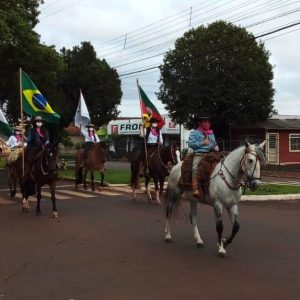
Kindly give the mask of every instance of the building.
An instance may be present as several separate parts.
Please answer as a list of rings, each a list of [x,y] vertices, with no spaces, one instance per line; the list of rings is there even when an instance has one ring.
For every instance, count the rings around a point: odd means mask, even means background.
[[[109,147],[110,158],[121,159],[127,159],[130,155],[130,154],[134,149],[142,147],[143,143],[143,140],[140,136],[140,130],[142,122],[141,118],[132,117],[134,118],[126,117],[128,118],[119,118],[110,122],[107,126],[107,131]],[[185,129],[181,126],[173,122],[168,115],[162,115],[165,120],[165,124],[161,131],[163,136],[164,141],[164,145],[169,145],[176,142],[181,145],[181,148],[187,148],[187,142],[189,131]]]
[[[232,127],[230,130],[230,148],[235,148],[245,141],[247,139],[249,142],[256,143],[266,140],[266,156],[269,164],[300,164],[300,116],[292,115],[289,116],[285,115],[275,115],[263,122],[260,122],[256,124],[246,126]]]

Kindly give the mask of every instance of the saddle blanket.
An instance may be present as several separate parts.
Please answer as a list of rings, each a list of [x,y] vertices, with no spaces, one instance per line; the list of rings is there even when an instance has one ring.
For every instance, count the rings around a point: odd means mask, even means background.
[[[216,165],[221,159],[221,153],[213,151],[203,156],[201,160],[198,165],[198,172],[197,176],[198,178],[198,182],[201,182],[201,186],[206,190],[208,189],[210,182],[211,173],[212,173]],[[193,154],[188,154],[184,160],[181,169],[181,177],[178,184],[181,188],[192,188],[192,170],[193,158]]]
[[[7,163],[10,164],[14,162],[18,159],[22,152],[22,148],[15,148],[14,150],[13,148],[7,159]]]

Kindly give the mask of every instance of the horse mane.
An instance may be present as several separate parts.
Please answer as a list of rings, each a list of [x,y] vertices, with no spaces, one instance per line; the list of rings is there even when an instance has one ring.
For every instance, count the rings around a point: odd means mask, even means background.
[[[266,164],[267,162],[267,160],[263,149],[258,146],[260,145],[254,144],[253,143],[254,149],[261,163],[262,164]],[[239,147],[228,153],[226,156],[227,157],[242,149],[245,149],[245,146],[243,145]]]

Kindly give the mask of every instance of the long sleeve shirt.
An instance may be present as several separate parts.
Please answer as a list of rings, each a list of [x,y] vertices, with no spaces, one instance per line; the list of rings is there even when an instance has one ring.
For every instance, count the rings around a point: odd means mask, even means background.
[[[150,131],[146,143],[149,144],[154,144],[158,143],[158,135],[153,134],[150,129]],[[140,136],[142,137],[147,136],[147,129],[142,127],[141,128],[141,132]],[[159,131],[159,142],[163,144],[163,137],[160,129]]]
[[[95,143],[96,142],[100,142],[99,138],[97,134],[89,134],[89,132],[85,132],[83,133],[85,141],[86,142],[91,142]]]
[[[207,153],[214,149],[215,146],[217,145],[216,140],[214,134],[210,134],[206,136],[204,133],[198,130],[193,130],[195,131],[192,131],[189,137],[188,144],[188,146],[192,149],[194,153]],[[208,139],[209,143],[207,144],[204,143],[205,138],[206,139]]]
[[[20,147],[22,144],[22,142],[18,140],[16,136],[15,135],[11,135],[13,136],[10,136],[6,143],[7,146],[11,148],[18,147]],[[24,144],[25,146],[25,143]]]

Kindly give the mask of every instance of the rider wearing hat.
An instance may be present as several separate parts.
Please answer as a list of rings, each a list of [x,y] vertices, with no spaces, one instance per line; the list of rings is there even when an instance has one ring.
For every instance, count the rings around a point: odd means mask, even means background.
[[[32,127],[30,130],[28,137],[28,147],[33,147],[42,146],[48,143],[49,143],[48,135],[46,131],[42,128],[44,124],[44,121],[41,116],[35,116],[32,123]]]
[[[18,125],[14,127],[14,134],[10,136],[6,143],[6,145],[12,149],[16,148],[20,148],[22,145],[22,136],[21,132],[22,130],[21,126]]]
[[[85,141],[84,147],[83,154],[82,153],[84,159],[88,158],[87,157],[87,153],[88,151],[94,143],[96,143],[100,142],[99,138],[95,131],[95,125],[91,123],[84,127],[86,127],[88,131],[83,133]]]
[[[42,128],[44,124],[44,121],[41,116],[35,116],[33,119],[32,124],[32,128],[30,129],[27,141],[26,155],[25,153],[26,160],[30,167],[33,162],[36,158],[37,153],[41,150],[41,147],[49,143],[48,133]]]
[[[192,174],[192,178],[193,196],[199,198],[202,196],[201,188],[198,184],[198,180],[197,176],[198,172],[198,165],[204,155],[208,153],[213,150],[220,151],[218,146],[213,132],[210,128],[211,124],[210,117],[206,114],[196,118],[195,123],[195,130],[192,131],[189,137],[188,146],[193,149],[193,159]]]
[[[141,137],[145,137],[147,152],[147,153],[152,152],[154,148],[155,148],[159,145],[163,145],[163,139],[161,131],[158,127],[158,120],[155,118],[151,118],[150,121],[150,126],[146,127],[143,123],[141,129]],[[140,157],[140,161],[143,163],[145,159],[145,147],[143,143],[142,145]],[[144,166],[142,165],[141,171],[142,170]]]

